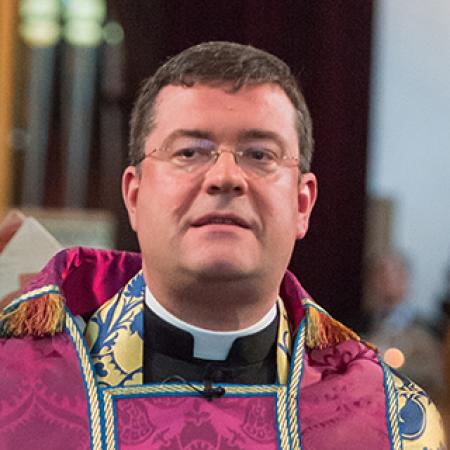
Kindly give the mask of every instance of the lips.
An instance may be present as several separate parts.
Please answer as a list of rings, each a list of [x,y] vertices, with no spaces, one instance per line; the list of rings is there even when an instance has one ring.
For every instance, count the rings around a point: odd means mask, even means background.
[[[209,214],[196,219],[192,224],[193,227],[200,227],[208,225],[223,225],[240,226],[238,227],[249,229],[250,227],[249,223],[245,220],[240,217],[233,214]]]

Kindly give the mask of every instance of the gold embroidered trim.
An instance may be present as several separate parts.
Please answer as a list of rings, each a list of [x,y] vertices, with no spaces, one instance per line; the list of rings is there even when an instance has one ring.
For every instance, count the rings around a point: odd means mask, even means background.
[[[36,297],[47,293],[54,292],[59,293],[60,291],[58,286],[54,284],[50,284],[52,285],[47,285],[33,290],[25,293],[21,295],[12,301],[5,309],[7,311],[14,308],[19,302],[25,301],[33,297]]]
[[[276,363],[278,382],[283,385],[286,385],[289,375],[290,360],[292,355],[292,340],[287,313],[283,302],[281,298],[278,298],[277,303],[279,311],[279,322],[277,340]]]
[[[289,423],[291,437],[292,447],[297,450],[301,450],[301,446],[299,432],[300,427],[297,404],[300,388],[300,381],[304,360],[306,333],[306,328],[304,320],[303,320],[300,326],[300,334],[296,348],[295,358],[293,362],[293,368],[291,374],[291,378],[288,393]]]
[[[277,417],[280,436],[281,450],[289,450],[289,430],[287,420],[287,410],[286,403],[287,393],[287,389],[285,386],[281,386],[278,391],[277,400]]]
[[[387,413],[388,429],[390,429],[392,448],[392,450],[402,450],[403,448],[402,441],[400,437],[400,433],[398,421],[399,415],[394,378],[388,367],[380,360],[380,363],[384,373],[386,382],[386,393],[388,405],[387,406]]]
[[[120,387],[107,388],[103,390],[105,415],[106,441],[108,449],[116,449],[114,428],[115,414],[113,402],[113,397],[117,396],[155,394],[190,394],[194,392],[192,386],[201,390],[204,386],[198,383],[192,383],[191,385],[181,384],[166,384]],[[275,393],[277,397],[276,401],[277,417],[280,435],[281,446],[281,450],[289,450],[288,431],[286,413],[286,386],[268,385],[231,386],[227,385],[225,397],[229,395],[250,394],[268,394]]]
[[[106,443],[107,449],[115,449],[116,447],[115,443],[114,416],[113,397],[109,391],[105,390],[103,391],[105,422],[105,433]]]
[[[168,384],[158,384],[134,386],[108,388],[104,389],[104,395],[118,396],[125,395],[165,394],[190,394],[195,393],[194,387],[203,391],[204,385],[200,383],[178,384],[166,383]],[[225,385],[226,389],[226,395],[247,394],[252,394],[277,393],[280,387],[276,385]]]
[[[93,450],[102,450],[101,433],[100,406],[94,372],[87,352],[84,344],[84,340],[77,327],[74,320],[70,314],[66,314],[65,325],[75,345],[76,350],[80,358],[83,375],[86,385],[87,393],[89,401],[89,411],[91,427],[92,445]]]
[[[144,289],[139,289],[139,295],[135,296],[132,287],[136,285],[140,286],[141,278],[143,283],[142,272],[138,272],[125,286],[125,288],[101,306],[93,315],[88,322],[84,334],[87,345],[90,351],[93,363],[103,368],[97,375],[97,381],[101,387],[115,387],[119,385],[126,385],[131,386],[143,383],[143,339],[133,328],[133,321],[144,311]],[[100,332],[105,333],[107,336],[96,352],[92,352]],[[104,345],[107,340],[109,345]]]

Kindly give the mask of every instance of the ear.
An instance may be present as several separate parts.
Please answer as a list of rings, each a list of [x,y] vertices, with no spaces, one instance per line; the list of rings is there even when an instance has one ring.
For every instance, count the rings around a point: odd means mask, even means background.
[[[128,166],[125,170],[122,177],[122,195],[128,214],[130,224],[133,230],[136,231],[136,210],[139,190],[141,178],[135,166]]]
[[[313,173],[308,172],[303,174],[302,173],[298,186],[298,208],[297,231],[297,239],[303,239],[308,230],[310,216],[317,198],[317,179]]]

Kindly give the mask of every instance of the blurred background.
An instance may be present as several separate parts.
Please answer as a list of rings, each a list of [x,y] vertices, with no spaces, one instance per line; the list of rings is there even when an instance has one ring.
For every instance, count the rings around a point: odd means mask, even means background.
[[[307,238],[297,245],[291,266],[311,295],[334,315],[376,343],[391,364],[400,367],[440,399],[446,396],[447,338],[447,313],[450,309],[450,81],[450,3],[446,0],[326,0],[314,1],[244,0],[190,1],[153,0],[1,0],[0,11],[0,222],[14,208],[36,219],[62,246],[81,245],[137,250],[137,243],[128,225],[120,193],[120,174],[126,165],[128,119],[138,87],[166,58],[193,44],[214,39],[248,43],[274,53],[287,62],[297,74],[314,120],[316,148],[313,169],[319,180],[319,199]],[[7,271],[6,248],[0,255],[0,271]],[[3,231],[12,223],[10,214]]]

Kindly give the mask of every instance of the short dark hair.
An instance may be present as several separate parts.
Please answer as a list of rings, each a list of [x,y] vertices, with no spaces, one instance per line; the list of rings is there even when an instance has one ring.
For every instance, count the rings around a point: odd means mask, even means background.
[[[244,86],[271,83],[279,85],[287,95],[296,110],[296,123],[299,141],[300,168],[302,172],[309,172],[314,147],[311,117],[302,93],[297,82],[288,65],[275,56],[252,46],[228,42],[217,41],[204,43],[191,47],[171,58],[156,71],[154,75],[147,79],[142,86],[132,112],[130,124],[129,158],[131,164],[136,164],[144,155],[145,140],[153,128],[155,112],[154,106],[157,95],[166,85],[181,85],[190,87],[197,83],[218,85],[231,83],[231,91],[236,92]]]

